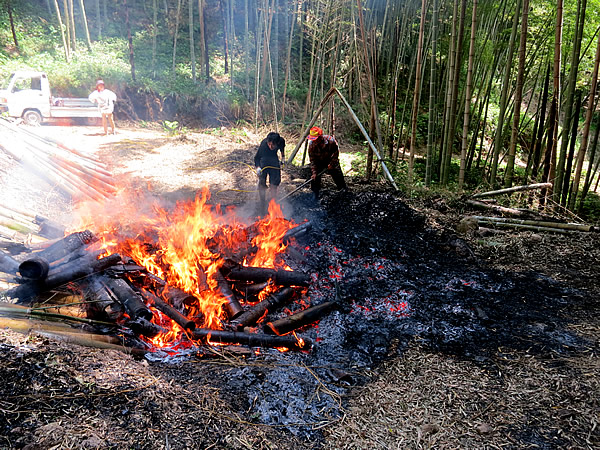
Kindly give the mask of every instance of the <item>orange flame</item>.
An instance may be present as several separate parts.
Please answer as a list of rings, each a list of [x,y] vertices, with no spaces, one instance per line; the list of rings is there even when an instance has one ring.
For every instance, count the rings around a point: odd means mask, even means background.
[[[224,263],[224,258],[239,253],[240,249],[256,248],[256,252],[245,265],[274,268],[284,266],[280,256],[287,246],[283,241],[284,233],[295,225],[284,218],[281,208],[273,199],[269,205],[268,215],[249,227],[245,225],[230,211],[223,213],[218,205],[214,207],[207,203],[211,196],[206,186],[193,201],[178,202],[172,211],[168,211],[155,200],[150,203],[141,193],[121,188],[111,199],[103,203],[89,202],[78,206],[80,222],[74,230],[91,229],[101,240],[95,244],[111,253],[118,253],[131,259],[157,277],[193,296],[195,300],[192,304],[186,304],[187,316],[195,320],[199,326],[216,329],[221,328],[221,320],[225,317],[224,306],[227,300],[218,292],[215,274]],[[170,331],[151,340],[158,348],[168,345],[184,334],[182,329],[172,321],[160,320],[162,326]],[[153,322],[159,320],[155,311]],[[249,243],[250,235],[254,235]]]

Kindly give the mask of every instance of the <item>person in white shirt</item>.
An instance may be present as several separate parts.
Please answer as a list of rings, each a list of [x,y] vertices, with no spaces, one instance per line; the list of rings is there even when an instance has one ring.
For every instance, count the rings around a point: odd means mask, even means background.
[[[107,123],[110,123],[111,129],[111,134],[115,134],[115,127],[113,115],[114,107],[114,103],[117,98],[115,93],[105,87],[103,80],[97,80],[96,89],[88,97],[90,101],[97,104],[102,116],[102,123],[105,135],[108,135]]]

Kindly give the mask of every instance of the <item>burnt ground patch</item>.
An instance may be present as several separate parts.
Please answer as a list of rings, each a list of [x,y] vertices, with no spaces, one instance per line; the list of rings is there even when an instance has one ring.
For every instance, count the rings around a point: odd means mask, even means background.
[[[598,358],[598,341],[586,329],[588,317],[597,310],[597,270],[581,260],[595,261],[599,246],[598,236],[579,233],[571,237],[549,237],[541,244],[506,233],[485,244],[474,236],[457,237],[450,226],[454,212],[449,210],[442,227],[428,209],[417,210],[395,192],[351,183],[351,192],[336,192],[327,180],[319,203],[306,190],[290,198],[295,221],[311,220],[312,230],[298,240],[288,258],[289,266],[312,274],[312,282],[301,304],[296,304],[286,312],[332,300],[337,307],[317,324],[299,333],[316,341],[315,349],[306,355],[264,350],[250,356],[227,351],[169,358],[134,359],[128,355],[69,346],[34,337],[0,347],[3,382],[0,387],[3,446],[22,448],[76,447],[137,448],[269,447],[274,448],[384,448],[382,441],[399,445],[410,432],[420,436],[402,447],[417,448],[426,444],[483,448],[499,442],[511,448],[534,446],[549,448],[593,446],[599,442],[598,428],[591,425],[599,410],[589,375],[591,366],[570,366],[570,358]],[[481,431],[482,439],[464,442],[464,429],[448,432],[464,415],[494,423],[490,411],[503,418],[497,426],[509,439]],[[417,415],[420,403],[446,414],[449,424],[429,423]],[[401,423],[404,414],[420,421],[404,429],[389,422]],[[459,399],[461,415],[452,409]],[[380,434],[368,441],[370,429]],[[383,412],[373,406],[385,405]]]

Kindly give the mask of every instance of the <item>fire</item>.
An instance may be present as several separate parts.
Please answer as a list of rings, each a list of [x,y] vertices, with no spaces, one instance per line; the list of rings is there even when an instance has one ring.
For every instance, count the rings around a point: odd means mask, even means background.
[[[283,241],[284,233],[295,225],[284,218],[281,208],[275,201],[271,201],[267,216],[248,227],[230,211],[224,213],[219,206],[209,205],[210,193],[207,187],[192,201],[178,202],[170,212],[156,201],[149,203],[141,194],[122,189],[102,205],[96,202],[81,204],[78,208],[80,222],[74,230],[91,229],[100,240],[97,245],[111,253],[118,253],[131,259],[170,286],[178,288],[193,296],[194,302],[186,305],[187,316],[195,321],[197,326],[214,329],[221,329],[221,321],[224,317],[226,300],[217,287],[215,275],[223,265],[227,256],[239,253],[240,249],[251,249],[256,252],[243,265],[272,268],[284,266],[279,256],[287,245]],[[155,310],[153,321],[169,331],[152,339],[153,344],[161,347],[168,345],[183,334],[183,330],[169,319],[165,320]],[[255,235],[248,243],[250,227]]]
[[[287,246],[283,241],[284,234],[292,227],[289,222],[285,220],[280,206],[272,199],[268,208],[268,216],[257,223],[259,234],[252,240],[252,244],[259,248],[255,256],[247,265],[247,266],[273,268],[284,265],[277,260],[277,255],[284,251]]]

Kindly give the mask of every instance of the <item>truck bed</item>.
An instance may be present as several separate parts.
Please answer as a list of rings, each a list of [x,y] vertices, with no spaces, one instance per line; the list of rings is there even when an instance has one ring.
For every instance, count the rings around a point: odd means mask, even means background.
[[[53,103],[50,109],[51,117],[56,118],[85,117],[101,117],[101,114],[97,106],[86,98],[54,98]]]

